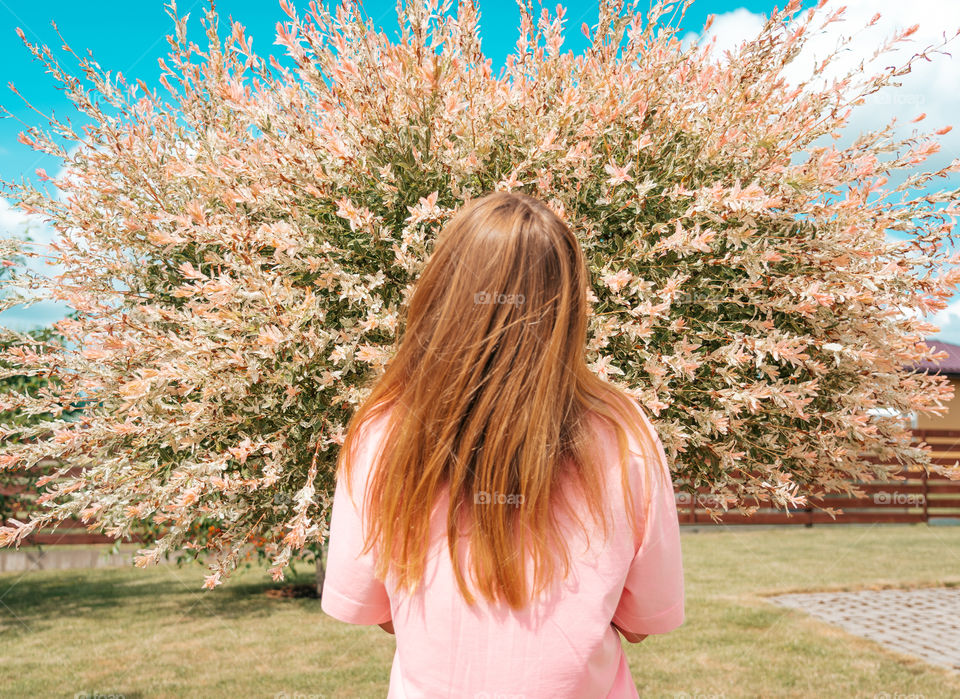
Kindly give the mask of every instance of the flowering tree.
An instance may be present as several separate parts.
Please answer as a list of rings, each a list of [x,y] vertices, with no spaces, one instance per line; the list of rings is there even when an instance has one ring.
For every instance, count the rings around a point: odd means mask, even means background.
[[[923,316],[945,306],[960,276],[945,265],[959,190],[909,196],[911,190],[960,169],[960,162],[933,173],[916,168],[939,147],[933,133],[891,143],[891,124],[842,149],[810,145],[844,125],[865,98],[910,70],[911,61],[872,76],[855,71],[821,89],[787,84],[782,73],[807,40],[826,3],[801,15],[794,0],[720,65],[707,46],[684,46],[661,20],[671,7],[659,1],[644,17],[621,0],[604,0],[584,55],[560,54],[565,10],[538,16],[522,1],[520,38],[500,77],[480,51],[478,10],[467,0],[450,16],[450,0],[416,0],[399,9],[402,37],[394,44],[348,1],[331,14],[315,3],[305,17],[281,0],[289,20],[278,24],[277,37],[292,65],[259,58],[239,23],[222,39],[212,7],[206,14],[207,51],[186,40],[186,18],[177,18],[161,81],[172,101],[79,58],[85,81],[67,74],[50,52],[25,42],[93,124],[81,134],[56,121],[55,132],[78,143],[68,151],[35,127],[20,135],[23,143],[64,159],[56,198],[27,185],[6,184],[17,206],[48,219],[61,235],[48,251],[3,240],[4,255],[49,255],[66,269],[52,280],[15,270],[19,293],[2,304],[47,297],[68,303],[77,315],[55,324],[64,342],[44,342],[10,331],[0,376],[42,374],[58,381],[34,394],[0,395],[0,409],[53,416],[36,424],[3,424],[3,437],[50,434],[45,440],[4,440],[0,469],[28,469],[50,455],[83,473],[49,482],[42,512],[0,528],[0,543],[13,546],[38,527],[72,515],[115,537],[149,523],[159,534],[135,561],[145,566],[171,550],[213,553],[206,588],[222,582],[253,543],[261,542],[278,580],[292,557],[324,541],[336,456],[347,422],[402,333],[403,304],[440,228],[465,199],[493,189],[519,189],[546,200],[578,233],[594,273],[589,353],[595,370],[633,393],[654,416],[680,488],[709,487],[721,509],[803,505],[809,493],[851,492],[850,478],[888,474],[890,459],[930,467],[929,451],[911,445],[908,425],[875,407],[935,413],[953,393],[944,377],[909,372],[904,365],[937,356],[922,340],[938,329]],[[84,412],[68,422],[59,413],[82,398]],[[897,169],[911,174],[901,186],[882,189]],[[887,229],[908,234],[908,242],[889,242]],[[93,93],[119,111],[107,116]],[[909,30],[879,48],[889,51]]]
[[[4,521],[23,512],[29,512],[35,510],[36,481],[48,474],[50,468],[37,465],[33,469],[23,472],[4,470],[0,471],[0,517]],[[7,371],[4,378],[0,379],[0,392],[35,393],[47,385],[48,380],[37,374],[26,376],[17,375],[16,371]],[[40,414],[26,415],[19,411],[0,411],[0,424],[35,422],[51,418],[50,414]],[[40,328],[28,332],[35,342],[49,341],[53,335],[50,328]],[[0,264],[0,280],[9,275],[8,266]],[[8,350],[14,341],[8,340],[0,340],[0,346],[6,345]],[[16,365],[8,363],[3,369],[9,370]],[[21,260],[10,260],[11,266],[18,261],[22,263]],[[62,414],[71,415],[67,410]],[[8,435],[7,439],[16,439]]]

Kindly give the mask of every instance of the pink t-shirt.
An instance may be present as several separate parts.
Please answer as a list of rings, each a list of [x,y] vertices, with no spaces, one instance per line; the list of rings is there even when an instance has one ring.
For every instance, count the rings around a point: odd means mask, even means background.
[[[447,495],[436,504],[423,584],[415,594],[399,593],[388,576],[385,583],[374,578],[372,553],[358,555],[363,546],[361,507],[364,483],[389,415],[384,414],[369,422],[358,445],[351,500],[341,480],[337,483],[332,510],[326,572],[320,603],[324,612],[344,622],[371,625],[393,620],[397,646],[391,670],[388,699],[430,697],[509,698],[601,698],[639,697],[613,621],[626,631],[642,634],[666,634],[684,622],[684,586],[678,519],[673,489],[651,475],[644,482],[654,483],[651,511],[643,523],[641,547],[633,536],[623,501],[615,433],[594,418],[607,466],[606,491],[611,535],[607,541],[584,507],[578,511],[590,530],[588,541],[566,517],[561,521],[572,526],[569,537],[570,575],[518,613],[505,604],[493,606],[471,586],[477,604],[468,606],[459,592],[447,548],[445,526]],[[638,509],[643,503],[639,472],[645,462],[628,431],[632,486]],[[657,465],[669,479],[666,457],[661,442],[656,437]],[[466,539],[458,548],[468,581]],[[651,423],[641,409],[644,423],[656,438]],[[528,561],[528,585],[532,579],[532,562]]]

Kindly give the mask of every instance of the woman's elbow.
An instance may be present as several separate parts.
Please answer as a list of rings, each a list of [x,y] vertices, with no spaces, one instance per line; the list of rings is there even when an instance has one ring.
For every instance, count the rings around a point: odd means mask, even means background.
[[[638,643],[644,640],[649,634],[642,634],[629,632],[622,629],[615,623],[611,622],[612,626],[624,637],[624,639],[631,643]]]
[[[624,637],[628,642],[633,643],[638,643],[643,641],[649,634],[642,634],[624,633]]]

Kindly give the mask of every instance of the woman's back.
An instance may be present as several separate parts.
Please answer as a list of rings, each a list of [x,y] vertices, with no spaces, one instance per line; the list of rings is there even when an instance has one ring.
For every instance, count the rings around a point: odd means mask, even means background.
[[[392,620],[398,645],[391,672],[389,697],[637,697],[618,635],[611,622],[626,631],[639,634],[666,633],[682,624],[684,617],[684,590],[678,522],[674,498],[662,445],[641,409],[645,428],[654,436],[659,463],[653,465],[668,476],[641,478],[643,450],[629,437],[631,490],[642,497],[641,482],[653,484],[650,514],[642,518],[642,547],[634,538],[624,504],[615,432],[599,419],[590,419],[598,440],[606,480],[605,501],[612,533],[607,541],[585,508],[576,512],[589,529],[560,515],[570,558],[570,574],[521,611],[479,597],[474,605],[467,605],[458,588],[446,541],[446,494],[434,506],[424,580],[414,593],[398,592],[389,574],[385,584],[375,580],[373,554],[363,554],[363,519],[358,504],[363,502],[363,487],[389,417],[387,412],[370,421],[359,444],[351,498],[338,480],[332,515],[326,578],[322,593],[322,608],[333,617],[352,623],[377,624]],[[523,507],[511,493],[478,493],[476,501],[480,507]],[[468,569],[469,551],[465,534],[458,549],[462,570]],[[532,562],[527,563],[528,580],[532,578]]]

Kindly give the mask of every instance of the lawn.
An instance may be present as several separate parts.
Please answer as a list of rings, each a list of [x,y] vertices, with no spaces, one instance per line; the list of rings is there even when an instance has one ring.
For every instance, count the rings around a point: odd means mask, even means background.
[[[120,569],[50,571],[0,574],[0,693],[4,696],[74,696],[79,693],[136,697],[179,696],[226,697],[263,696],[385,697],[395,640],[377,627],[347,626],[323,615],[317,599],[270,599],[263,592],[273,585],[261,569],[245,570],[216,591],[200,592],[203,568],[164,566],[148,570]],[[909,658],[790,610],[767,603],[762,597],[783,592],[960,583],[960,527],[916,525],[843,525],[808,528],[755,529],[728,527],[718,531],[684,531],[683,536],[688,618],[680,629],[626,648],[640,693],[645,697],[834,696],[921,695],[927,697],[960,696],[960,675]],[[313,568],[302,564],[296,582],[309,581]]]

